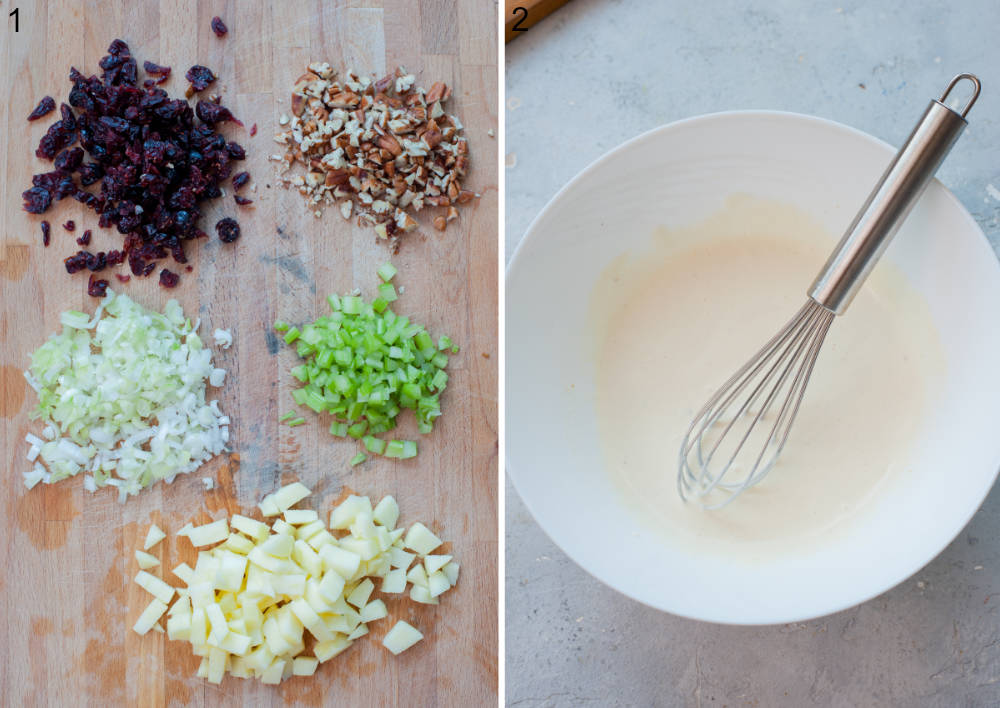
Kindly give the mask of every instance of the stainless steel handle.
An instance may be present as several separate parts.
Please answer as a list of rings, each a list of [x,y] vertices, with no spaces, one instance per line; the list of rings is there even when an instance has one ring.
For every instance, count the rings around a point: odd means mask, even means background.
[[[951,81],[939,100],[932,101],[905,143],[893,159],[810,288],[809,296],[819,304],[838,315],[846,310],[879,258],[967,124],[964,118],[979,96],[981,84],[973,74],[960,74]],[[948,107],[944,102],[956,84],[964,80],[972,81],[974,93],[960,112]]]

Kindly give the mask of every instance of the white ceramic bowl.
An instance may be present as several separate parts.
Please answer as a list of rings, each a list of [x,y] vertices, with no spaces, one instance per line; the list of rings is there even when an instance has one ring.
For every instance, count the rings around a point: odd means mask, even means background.
[[[931,415],[931,434],[923,437],[905,494],[882,499],[873,517],[825,548],[756,566],[732,563],[666,545],[631,516],[603,470],[594,405],[592,346],[587,337],[589,296],[598,276],[615,256],[644,249],[655,227],[698,222],[720,208],[729,193],[746,193],[791,204],[807,211],[832,234],[840,235],[896,151],[869,135],[829,121],[795,114],[753,111],[712,114],[664,126],[627,142],[592,164],[560,191],[534,221],[511,260],[506,279],[506,447],[508,473],[539,524],[572,559],[604,583],[648,605],[691,618],[736,624],[768,624],[803,620],[847,608],[888,590],[934,558],[965,526],[991,488],[1000,465],[1000,268],[987,239],[957,199],[938,182],[932,183],[885,255],[925,297],[946,351],[948,369],[941,399]]]

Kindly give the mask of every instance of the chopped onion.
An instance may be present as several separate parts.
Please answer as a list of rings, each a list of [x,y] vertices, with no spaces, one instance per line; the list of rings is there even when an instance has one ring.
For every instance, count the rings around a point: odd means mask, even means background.
[[[213,333],[213,337],[215,345],[220,347],[223,349],[228,349],[232,345],[233,339],[232,335],[228,330],[216,329]]]
[[[87,470],[85,487],[89,492],[110,485],[118,488],[121,501],[160,480],[171,481],[177,474],[188,473],[224,449],[229,437],[229,419],[221,413],[215,400],[206,402],[206,384],[221,385],[226,371],[212,366],[212,356],[175,300],[168,301],[162,313],[146,310],[126,296],[109,291],[92,318],[75,310],[61,314],[62,332],[53,335],[33,353],[31,367],[24,375],[38,394],[38,405],[33,415],[44,422],[43,439],[30,434],[26,440],[44,463],[45,477],[39,477],[35,469],[25,475],[25,483],[53,483]]]

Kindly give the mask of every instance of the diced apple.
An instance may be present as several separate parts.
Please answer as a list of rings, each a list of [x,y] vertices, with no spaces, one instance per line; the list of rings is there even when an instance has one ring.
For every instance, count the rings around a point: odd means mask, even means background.
[[[335,571],[344,578],[351,578],[357,570],[361,561],[361,556],[349,550],[328,544],[322,547],[319,551],[319,555],[325,569]]]
[[[376,506],[373,512],[374,520],[381,525],[389,530],[394,529],[399,516],[399,507],[393,496],[385,496]]]
[[[430,596],[429,588],[417,585],[412,585],[410,592],[410,598],[416,602],[424,604],[436,605],[439,604],[438,598]]]
[[[318,513],[314,510],[309,509],[299,510],[295,510],[289,509],[284,512],[284,521],[291,525],[299,526],[308,524],[318,520]]]
[[[310,676],[314,674],[319,662],[315,657],[296,657],[293,662],[293,675],[300,676]]]
[[[418,564],[414,566],[406,575],[406,579],[415,586],[426,588],[428,587],[428,577],[423,566]]]
[[[136,549],[135,553],[135,557],[140,569],[146,570],[160,565],[160,561],[154,556],[144,551]]]
[[[330,518],[329,528],[339,530],[344,530],[348,529],[355,519],[358,514],[363,512],[372,513],[373,509],[369,498],[351,495],[331,511]]]
[[[145,540],[143,550],[148,551],[167,536],[155,523],[149,527]]]
[[[457,583],[459,572],[459,563],[452,561],[445,565],[442,569],[449,581],[450,585],[454,587]]]
[[[389,571],[384,578],[380,590],[384,593],[401,593],[405,591],[406,583],[406,574],[403,569],[398,568]]]
[[[424,564],[427,574],[431,575],[439,570],[452,560],[452,555],[427,555],[424,559]]]
[[[173,597],[175,590],[170,586],[160,579],[141,569],[136,576],[134,582],[144,589],[163,603],[169,603]]]
[[[228,537],[229,533],[228,523],[226,519],[219,519],[219,520],[200,526],[191,528],[186,535],[195,547],[205,546],[220,542],[224,540]]]
[[[445,574],[440,570],[434,573],[433,573],[428,576],[428,589],[430,596],[435,598],[451,588],[451,586]]]
[[[404,621],[400,620],[396,624],[385,636],[382,643],[387,649],[395,655],[397,655],[410,648],[422,639],[423,635],[416,628]]]
[[[311,490],[299,482],[294,482],[281,488],[272,494],[272,498],[275,505],[282,513],[311,494]]]
[[[389,549],[390,564],[392,568],[398,568],[407,569],[410,565],[415,557],[415,554],[408,552],[400,548],[394,546]]]
[[[369,622],[384,618],[388,613],[387,608],[383,600],[378,599],[370,602],[362,608],[360,614],[362,622]]]
[[[336,656],[348,648],[353,643],[344,635],[339,635],[330,641],[317,643],[314,647],[314,653],[319,662],[324,662]]]
[[[190,584],[192,578],[194,574],[194,570],[185,563],[182,562],[171,571],[176,576],[182,580],[186,584]]]
[[[260,679],[263,684],[276,685],[280,684],[283,677],[286,661],[282,659],[275,658],[272,664],[261,674]]]
[[[368,602],[370,596],[374,589],[374,583],[369,579],[365,577],[353,590],[346,598],[348,603],[359,609],[365,606]]]
[[[140,615],[133,627],[133,630],[140,635],[144,635],[156,624],[159,619],[167,610],[167,604],[159,599],[155,597],[147,606]]]
[[[442,541],[425,526],[421,522],[416,522],[410,528],[406,534],[404,541],[405,547],[415,552],[419,555],[424,556],[429,554],[443,543]]]
[[[232,527],[259,542],[267,538],[270,534],[270,530],[267,524],[255,520],[248,517],[236,514],[232,517],[230,522]]]

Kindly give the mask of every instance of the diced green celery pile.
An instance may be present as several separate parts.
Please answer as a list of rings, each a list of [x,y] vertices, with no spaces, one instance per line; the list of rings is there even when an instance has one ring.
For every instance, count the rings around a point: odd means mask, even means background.
[[[292,393],[297,404],[332,415],[331,435],[361,439],[369,453],[403,459],[417,456],[417,442],[408,440],[386,440],[376,437],[395,429],[398,415],[406,408],[415,412],[419,433],[429,433],[441,413],[440,396],[447,384],[448,350],[459,351],[448,337],[441,337],[436,343],[423,326],[395,313],[388,305],[398,297],[391,281],[397,270],[387,262],[377,270],[380,277],[379,297],[369,303],[354,295],[329,295],[328,300],[331,312],[300,328],[278,321],[274,326],[305,362],[290,371],[303,385]],[[364,459],[358,455],[351,463],[357,464]]]

